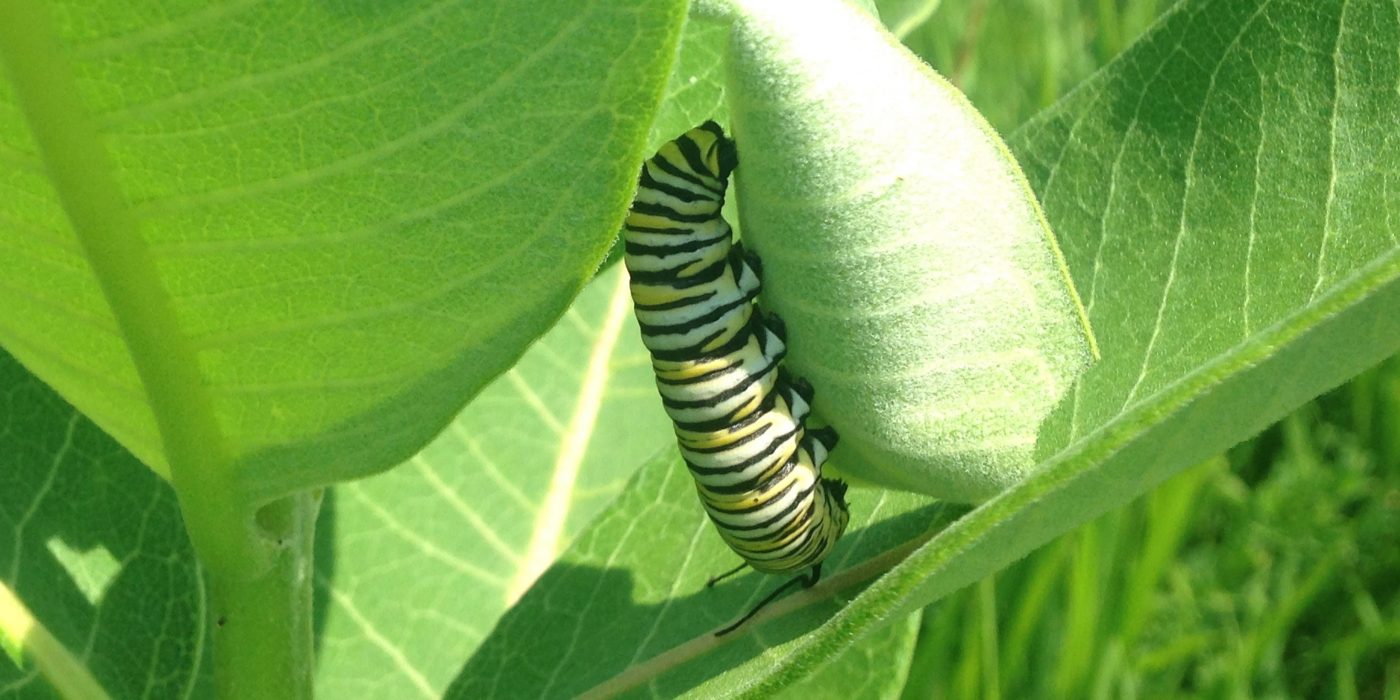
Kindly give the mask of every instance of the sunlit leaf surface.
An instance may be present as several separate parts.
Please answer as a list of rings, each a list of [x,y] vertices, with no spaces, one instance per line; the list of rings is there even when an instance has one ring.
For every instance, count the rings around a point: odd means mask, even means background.
[[[625,210],[680,28],[680,2],[601,2],[569,12],[513,2],[441,3],[175,4],[71,3],[48,8],[61,35],[53,56],[18,57],[71,66],[81,114],[70,114],[74,131],[96,131],[90,166],[61,179],[47,170],[31,134],[31,120],[47,122],[4,81],[0,88],[0,343],[151,467],[165,474],[166,459],[136,366],[147,362],[120,334],[130,319],[113,316],[121,300],[104,298],[92,270],[108,264],[120,279],[129,260],[92,259],[71,227],[57,183],[76,182],[110,195],[111,220],[128,221],[145,245],[136,256],[155,270],[152,291],[173,314],[140,332],[183,341],[158,345],[166,363],[193,370],[197,386],[181,386],[182,415],[211,414],[243,488],[265,496],[382,470],[416,452],[486,382],[505,369],[555,320],[601,259]],[[51,147],[85,148],[60,130]],[[167,417],[171,432],[186,429],[178,415]]]
[[[1400,165],[1400,145],[1391,128],[1400,113],[1400,22],[1391,3],[1375,0],[1336,3],[1196,1],[1182,4],[1120,60],[1010,139],[1062,243],[1075,282],[1084,292],[1103,355],[1042,432],[1039,448],[1046,464],[1030,479],[963,518],[824,622],[833,601],[752,629],[746,637],[688,664],[655,666],[637,688],[663,695],[684,687],[708,696],[764,695],[796,681],[856,639],[1005,565],[1054,536],[1131,499],[1166,477],[1252,434],[1290,409],[1400,348],[1400,200],[1394,190]],[[686,545],[686,498],[675,464],[654,463],[506,619],[459,678],[459,690],[510,696],[548,687],[580,691],[646,662],[631,651],[654,628],[679,644],[719,622],[691,569],[713,553],[704,540]],[[887,496],[857,491],[857,516],[870,532],[928,514],[908,505],[867,517],[864,504],[891,504]],[[627,650],[551,674],[584,641],[604,632]],[[671,588],[685,592],[664,604],[653,592]],[[620,597],[613,591],[630,586],[636,593]]]

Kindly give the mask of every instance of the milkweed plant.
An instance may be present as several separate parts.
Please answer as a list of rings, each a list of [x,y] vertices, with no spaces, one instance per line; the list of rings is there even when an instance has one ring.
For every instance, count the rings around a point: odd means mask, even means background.
[[[1394,494],[1400,492],[1400,371],[1371,369],[1400,347],[1400,15],[1393,0],[1006,1],[962,0],[622,0],[555,7],[517,2],[142,3],[9,0],[0,7],[0,473],[0,694],[9,697],[613,697],[773,697],[1080,696],[1095,692],[1399,693]],[[812,385],[812,419],[841,435],[824,470],[848,483],[849,521],[815,585],[784,596],[727,635],[715,636],[783,580],[752,571],[705,585],[737,562],[701,509],[655,386],[616,242],[645,157],[707,119],[723,125],[739,155],[724,215],[763,264],[759,305],[786,325],[786,369]],[[1211,671],[1209,634],[1161,634],[1151,618],[1196,578],[1163,573],[1189,536],[1195,505],[1226,482],[1259,519],[1271,513],[1257,469],[1336,458],[1306,502],[1327,528],[1356,518],[1355,548],[1288,557],[1293,583],[1222,600],[1280,600],[1268,636],[1245,636],[1232,671]],[[1335,582],[1350,598],[1346,636],[1312,649],[1282,640]],[[1337,430],[1308,427],[1309,402],[1354,378],[1357,447],[1335,450]],[[1056,539],[1102,517],[1133,524],[1066,551]],[[1045,602],[1065,588],[1064,614]]]

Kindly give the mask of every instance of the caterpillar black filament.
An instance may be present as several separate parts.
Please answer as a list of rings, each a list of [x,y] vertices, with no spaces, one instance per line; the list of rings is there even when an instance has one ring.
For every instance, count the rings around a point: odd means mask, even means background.
[[[737,165],[736,148],[717,124],[708,121],[663,146],[642,168],[638,192],[624,227],[625,259],[631,278],[631,290],[644,341],[651,354],[657,385],[704,507],[723,539],[746,563],[710,583],[749,566],[764,573],[806,572],[776,590],[744,617],[718,634],[734,629],[783,592],[796,585],[811,586],[819,579],[822,563],[848,524],[844,482],[821,477],[821,467],[838,438],[832,429],[805,430],[812,390],[804,381],[791,379],[779,368],[786,353],[783,327],[776,317],[757,314],[754,302],[760,290],[758,261],[733,242],[731,228],[721,215],[728,177]]]

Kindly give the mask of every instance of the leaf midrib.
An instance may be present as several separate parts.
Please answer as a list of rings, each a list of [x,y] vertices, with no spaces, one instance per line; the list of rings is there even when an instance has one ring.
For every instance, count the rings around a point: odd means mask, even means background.
[[[202,383],[196,355],[182,332],[171,299],[164,287],[141,231],[141,223],[122,195],[112,160],[85,105],[58,31],[42,4],[36,0],[14,0],[0,4],[0,54],[49,179],[111,311],[146,394],[161,439],[170,476],[181,499],[191,536],[212,568],[237,567],[248,551],[247,528],[238,526],[248,509],[234,497],[226,439],[216,420],[211,398]]]
[[[611,373],[609,363],[631,308],[626,276],[620,274],[608,301],[607,311],[584,370],[583,380],[570,417],[555,455],[548,489],[541,500],[524,560],[504,593],[507,606],[513,605],[554,560],[565,537],[565,530],[577,478],[606,394],[607,380]]]

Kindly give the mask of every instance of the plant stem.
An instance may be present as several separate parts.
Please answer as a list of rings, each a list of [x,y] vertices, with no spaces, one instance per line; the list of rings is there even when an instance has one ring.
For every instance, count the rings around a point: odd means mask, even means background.
[[[220,698],[308,698],[312,697],[313,645],[312,606],[314,525],[321,499],[320,492],[295,495],[275,502],[258,511],[257,526],[274,549],[269,567],[255,573],[227,572],[222,574],[208,568],[213,636],[213,654],[216,686]]]
[[[37,620],[16,594],[4,582],[0,582],[0,643],[17,668],[23,669],[31,662],[51,684],[61,697],[71,700],[108,700],[110,696],[91,674],[84,664]]]
[[[199,355],[189,341],[142,231],[142,222],[123,195],[119,172],[108,151],[105,139],[80,90],[68,47],[43,0],[0,0],[0,60],[50,181],[114,319],[146,395],[163,450],[144,456],[153,468],[169,478],[179,498],[186,529],[208,577],[213,604],[215,679],[222,698],[310,698],[313,648],[311,621],[311,545],[320,494],[302,493],[258,508],[238,485],[237,468],[200,369]]]

